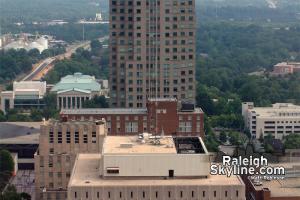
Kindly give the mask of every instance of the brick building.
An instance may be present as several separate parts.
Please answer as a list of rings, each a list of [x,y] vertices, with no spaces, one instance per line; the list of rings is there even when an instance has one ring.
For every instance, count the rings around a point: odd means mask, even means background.
[[[107,125],[109,135],[128,135],[137,134],[145,132],[162,135],[172,135],[195,136],[199,136],[204,137],[204,114],[201,108],[196,108],[191,104],[179,104],[175,98],[158,98],[156,99],[149,99],[146,108],[110,108],[88,109],[80,109],[76,110],[72,109],[66,109],[61,111],[61,117],[64,121],[77,120],[92,120],[105,118]]]
[[[300,72],[300,63],[294,62],[281,62],[283,63],[279,63],[275,65],[274,64],[273,72],[272,70],[271,75],[276,76],[291,74],[295,73]]]

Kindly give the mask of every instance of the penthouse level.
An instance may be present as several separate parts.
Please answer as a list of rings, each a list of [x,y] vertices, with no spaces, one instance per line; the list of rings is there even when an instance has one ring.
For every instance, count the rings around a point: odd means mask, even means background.
[[[80,109],[76,110],[72,109],[63,109],[60,114],[62,121],[83,120],[99,120],[104,118],[106,120],[108,132],[109,135],[129,135],[141,133],[143,132],[154,133],[161,135],[197,136],[204,137],[204,114],[201,108],[197,108],[192,104],[179,103],[175,98],[157,98],[153,99],[148,99],[147,106],[146,108],[110,108],[88,109]]]

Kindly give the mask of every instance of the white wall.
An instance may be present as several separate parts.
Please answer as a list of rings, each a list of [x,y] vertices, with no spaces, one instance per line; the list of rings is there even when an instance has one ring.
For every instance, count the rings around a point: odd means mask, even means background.
[[[139,154],[121,155],[123,154],[115,155],[103,155],[103,163],[104,176],[169,176],[169,170],[174,170],[174,176],[208,176],[210,169],[209,155],[205,154],[159,154]],[[119,167],[119,174],[106,174],[106,167]]]

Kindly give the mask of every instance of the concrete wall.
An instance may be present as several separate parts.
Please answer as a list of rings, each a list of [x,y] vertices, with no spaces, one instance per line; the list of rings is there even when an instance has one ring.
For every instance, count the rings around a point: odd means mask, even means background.
[[[154,200],[200,200],[245,200],[245,186],[241,184],[242,185],[225,185],[220,183],[216,185],[199,186],[191,185],[172,185],[138,186],[120,186],[122,185],[114,186],[74,187],[70,187],[68,191],[68,200],[85,200],[89,199],[102,200],[149,200],[149,199]]]
[[[174,170],[174,176],[209,176],[209,155],[203,154],[159,154],[139,154],[121,155],[123,154],[115,155],[103,155],[103,164],[104,176],[142,176],[160,176],[165,177],[169,176],[169,170]],[[109,167],[119,167],[119,174],[107,174],[106,169]]]

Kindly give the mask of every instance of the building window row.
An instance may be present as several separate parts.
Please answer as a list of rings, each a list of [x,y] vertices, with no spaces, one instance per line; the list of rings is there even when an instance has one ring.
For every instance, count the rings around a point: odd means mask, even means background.
[[[58,144],[62,144],[62,141],[63,135],[61,131],[58,131],[57,134],[57,142]],[[66,143],[71,143],[71,137],[72,135],[70,131],[68,131],[64,134],[66,138]],[[75,131],[73,135],[74,135],[74,141],[75,143],[79,143],[79,132],[77,131]],[[49,133],[49,143],[54,143],[54,133],[55,132],[51,131]],[[83,143],[88,143],[88,136],[87,132],[83,132]],[[93,132],[92,133],[91,142],[94,143],[96,143],[96,135],[97,135],[95,131]]]
[[[169,198],[173,198],[179,194],[177,193],[178,192],[172,193],[172,191],[168,191],[164,194],[160,191],[155,191],[154,195],[156,199],[159,199],[163,197],[163,196],[167,196]],[[143,199],[151,197],[150,196],[149,192],[143,191],[142,192],[137,194],[137,193],[132,191],[128,194],[130,194],[130,198],[135,198],[139,196],[142,196]],[[180,198],[184,198],[188,197],[192,198],[196,197],[196,193],[196,192],[192,190],[193,191],[188,192],[184,191],[180,191],[179,193]],[[112,197],[113,192],[109,191],[107,192],[105,192],[104,197],[105,195],[105,199],[111,199]],[[202,193],[199,193],[197,196],[200,197],[207,197],[207,195],[206,191],[202,191]],[[115,193],[119,198],[123,198],[123,194],[127,195],[121,191]],[[75,199],[77,198],[81,199],[80,195],[75,191],[73,194]],[[90,192],[86,191],[84,192],[83,193],[85,198],[87,198],[89,197],[89,193]],[[212,197],[217,197],[218,192],[215,190],[214,189]],[[228,191],[224,191],[223,196],[222,194],[219,196],[228,197]],[[100,199],[101,194],[100,192],[96,192],[96,198],[99,199]],[[239,192],[237,189],[235,192],[235,197],[239,197]]]

